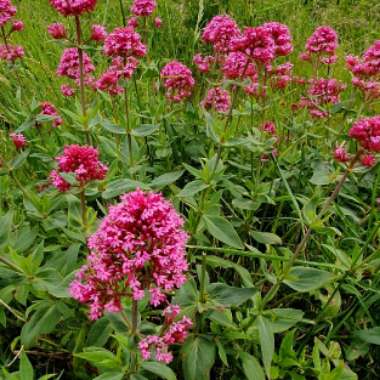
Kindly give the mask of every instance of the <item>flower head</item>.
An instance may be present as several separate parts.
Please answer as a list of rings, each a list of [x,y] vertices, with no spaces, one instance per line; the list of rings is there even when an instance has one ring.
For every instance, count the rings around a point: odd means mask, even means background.
[[[91,12],[94,10],[97,2],[97,0],[49,0],[51,5],[60,13],[65,16],[79,16],[84,13]]]
[[[104,41],[107,36],[107,32],[105,27],[102,25],[95,24],[91,26],[91,40],[99,42],[100,41]]]
[[[20,20],[15,20],[12,24],[12,31],[22,31],[24,28],[24,22]]]
[[[155,17],[154,22],[155,27],[158,29],[160,29],[162,26],[162,19],[159,17]]]
[[[19,150],[23,148],[27,145],[27,141],[25,137],[22,133],[11,133],[10,136],[11,138],[13,143],[17,150]]]
[[[63,124],[63,120],[62,119],[58,114],[57,110],[55,106],[49,102],[46,101],[41,103],[41,115],[51,116],[54,117],[53,122],[53,127],[57,127]]]
[[[361,157],[361,162],[363,166],[369,167],[373,167],[376,163],[376,158],[371,154],[366,154],[362,156]]]
[[[231,104],[231,99],[228,91],[220,87],[217,87],[209,89],[205,98],[202,102],[202,106],[206,109],[213,109],[217,112],[222,113],[226,113],[230,110]]]
[[[71,186],[58,172],[57,170],[53,170],[50,174],[49,178],[54,187],[56,187],[59,192],[67,192],[69,189],[70,191]]]
[[[7,44],[9,45],[0,45],[0,60],[5,60],[10,62],[14,62],[18,59],[22,59],[24,57],[25,53],[23,47],[18,45],[11,45]]]
[[[347,151],[343,146],[340,146],[336,148],[334,152],[334,159],[340,162],[344,163],[349,161],[350,159],[350,157]]]
[[[133,27],[120,27],[115,29],[106,37],[104,45],[104,53],[109,56],[127,56],[142,57],[146,55],[147,51],[146,47],[141,40],[141,36],[137,33]]]
[[[250,63],[248,57],[244,53],[240,52],[230,52],[227,56],[224,62],[222,69],[225,78],[230,79],[243,79],[248,77],[252,77],[256,78],[257,76],[256,70],[254,64]]]
[[[373,117],[366,117],[358,120],[354,123],[349,132],[349,136],[357,140],[361,146],[370,152],[380,152],[380,116],[375,116]]]
[[[58,170],[52,171],[51,176],[53,183],[60,191],[66,185],[62,184],[62,180],[61,173],[73,173],[76,179],[80,184],[82,186],[86,185],[88,182],[96,180],[103,180],[105,177],[108,169],[107,166],[99,161],[99,154],[97,149],[90,146],[69,145],[64,148],[64,153],[60,156],[56,157],[56,161],[58,162]],[[61,182],[61,187],[56,185]]]
[[[262,25],[264,28],[268,29],[271,35],[274,42],[275,48],[275,56],[286,56],[290,54],[293,50],[292,39],[289,29],[286,25],[276,22],[269,22]]]
[[[87,265],[78,272],[76,279],[71,286],[71,295],[81,302],[89,304],[91,318],[95,319],[100,317],[104,311],[109,311],[109,304],[120,305],[122,297],[130,291],[133,299],[138,300],[144,296],[144,290],[149,291],[151,304],[157,304],[157,299],[161,305],[167,298],[166,294],[181,286],[186,281],[185,272],[188,267],[185,255],[185,245],[188,237],[183,228],[183,221],[174,208],[161,194],[137,190],[122,196],[121,203],[110,207],[109,214],[105,217],[96,233],[90,237],[88,244],[90,254],[87,259]]]
[[[136,16],[149,16],[153,13],[157,6],[157,4],[155,0],[134,0],[132,5],[131,8],[131,12]]]
[[[70,97],[74,95],[75,94],[75,90],[70,86],[66,84],[63,84],[60,88],[62,95],[66,97]]]
[[[0,0],[0,27],[3,27],[16,13],[17,9],[12,3],[10,0]]]
[[[65,26],[61,23],[53,23],[49,25],[47,30],[50,36],[55,39],[63,39],[67,37],[67,34]]]
[[[229,16],[225,15],[220,15],[212,18],[212,19],[206,26],[203,31],[202,36],[203,41],[211,44],[216,52],[221,53],[227,53],[230,49],[230,43],[233,38],[240,35],[240,31],[236,21]]]
[[[193,57],[193,61],[199,71],[203,73],[206,73],[210,71],[210,66],[215,62],[215,58],[212,56],[202,56],[201,54],[197,54]]]
[[[59,65],[57,69],[57,74],[61,76],[65,76],[71,79],[78,80],[80,77],[80,70],[78,48],[66,48],[63,52]],[[95,66],[93,65],[90,57],[84,52],[83,54],[84,74],[87,76],[95,70]]]
[[[194,87],[195,83],[191,70],[186,66],[178,61],[174,60],[165,65],[162,69],[160,74],[161,78],[164,82],[164,86],[166,90],[166,94],[167,98],[175,102],[179,102],[191,96],[193,87]]]

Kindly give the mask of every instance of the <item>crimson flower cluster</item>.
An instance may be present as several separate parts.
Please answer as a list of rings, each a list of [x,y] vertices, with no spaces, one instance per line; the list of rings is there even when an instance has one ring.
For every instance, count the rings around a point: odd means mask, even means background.
[[[368,99],[378,98],[380,95],[380,83],[379,79],[380,75],[380,40],[376,40],[373,45],[369,47],[362,57],[359,57],[350,55],[346,57],[346,62],[348,69],[352,72],[353,76],[352,83],[363,92]]]
[[[157,6],[157,4],[155,0],[134,0],[132,5],[131,8],[131,12],[136,16],[144,17],[149,16],[153,13]]]
[[[0,60],[4,60],[10,62],[14,62],[18,59],[23,58],[25,53],[23,47],[18,45],[11,45],[8,40],[9,36],[14,32],[22,31],[24,28],[24,24],[22,21],[18,20],[13,21],[8,32],[5,31],[6,24],[10,22],[17,12],[17,8],[14,6],[10,0],[0,0],[0,27],[4,32],[4,38],[5,40],[3,45],[0,45]]]
[[[81,187],[85,186],[88,182],[95,180],[101,180],[105,178],[108,170],[107,166],[100,162],[99,157],[99,153],[96,148],[89,146],[80,146],[75,144],[66,146],[62,155],[55,158],[58,164],[58,170],[53,170],[50,175],[51,180],[53,184],[60,192],[64,192],[70,190],[70,184],[59,174],[64,173],[71,173],[75,175],[75,179],[77,180]]]
[[[166,91],[166,97],[170,100],[174,102],[180,102],[185,99],[191,96],[195,81],[189,68],[180,62],[173,60],[164,66],[161,71],[160,75],[162,80],[163,80]]]
[[[208,90],[207,94],[202,102],[202,106],[206,109],[213,109],[220,113],[226,113],[230,110],[231,104],[231,99],[228,91],[220,87],[216,87]]]
[[[21,150],[23,148],[27,145],[27,141],[25,137],[22,133],[11,133],[10,136],[14,145],[17,150]]]
[[[319,63],[329,65],[335,63],[337,59],[336,51],[338,47],[338,36],[335,30],[328,26],[319,26],[309,38],[306,43],[305,48],[305,52],[301,53],[300,58],[306,61],[311,61],[314,59]]]
[[[51,116],[54,117],[53,122],[53,127],[58,127],[63,124],[63,120],[59,115],[55,106],[49,102],[46,101],[41,103],[41,115]]]
[[[79,16],[85,13],[94,11],[97,1],[98,0],[49,0],[51,5],[59,12],[64,16]]]
[[[185,251],[185,245],[188,237],[183,228],[184,221],[178,214],[172,205],[159,194],[137,190],[122,196],[120,203],[110,207],[109,214],[105,217],[96,233],[90,237],[88,244],[90,251],[86,265],[77,273],[76,278],[70,287],[72,296],[79,301],[90,306],[90,319],[98,319],[105,311],[116,312],[122,310],[121,301],[124,296],[130,296],[135,300],[141,300],[147,291],[152,305],[157,306],[167,302],[167,293],[179,288],[186,281],[185,272],[188,268]]]

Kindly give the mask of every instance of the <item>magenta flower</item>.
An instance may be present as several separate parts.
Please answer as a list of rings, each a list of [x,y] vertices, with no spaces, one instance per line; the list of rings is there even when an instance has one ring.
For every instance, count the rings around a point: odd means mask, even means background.
[[[73,173],[76,179],[82,187],[91,181],[104,179],[108,170],[107,166],[99,161],[99,154],[97,149],[90,146],[69,145],[64,148],[63,155],[56,157],[56,161],[58,162],[58,170],[53,171],[50,176],[53,180],[53,184],[62,192],[65,187],[66,191],[71,187],[62,182],[63,178],[59,175],[62,173]]]
[[[24,28],[24,22],[20,20],[15,20],[12,24],[12,30],[13,32],[18,31],[22,31]]]
[[[133,57],[128,57],[125,62],[121,57],[117,57],[113,59],[111,66],[99,77],[95,84],[96,88],[102,91],[107,92],[112,96],[114,96],[123,93],[124,88],[119,85],[120,78],[130,79],[133,75],[138,66],[138,60]]]
[[[136,16],[149,16],[153,13],[157,6],[157,4],[155,0],[134,0],[132,5],[131,8],[131,13],[135,15]]]
[[[70,97],[74,95],[75,94],[75,90],[70,86],[66,84],[63,84],[60,88],[62,95],[66,97]]]
[[[358,120],[354,123],[349,132],[349,136],[357,140],[362,147],[370,152],[380,152],[380,116],[375,116],[373,117],[366,117]]]
[[[104,41],[107,36],[107,32],[105,27],[102,25],[95,24],[91,26],[91,40],[99,42],[102,41]]]
[[[336,62],[337,58],[335,53],[338,46],[338,36],[335,30],[328,26],[322,26],[317,28],[307,41],[305,47],[305,52],[300,55],[300,59],[307,61],[311,60],[312,56],[316,56],[319,62],[328,65]]]
[[[22,133],[11,133],[10,136],[14,145],[17,150],[19,150],[23,148],[27,145],[27,141],[25,137]]]
[[[369,167],[373,167],[376,163],[376,158],[371,154],[366,154],[361,156],[361,162],[363,166]]]
[[[59,115],[55,106],[49,102],[46,101],[41,103],[41,115],[51,116],[54,117],[53,123],[53,127],[55,127],[55,128],[63,124],[63,120]]]
[[[167,332],[163,336],[159,336],[151,335],[146,337],[140,341],[139,346],[140,351],[141,355],[144,360],[154,359],[160,362],[168,364],[173,360],[173,354],[169,350],[169,345],[178,344],[184,343],[188,335],[188,330],[192,327],[193,323],[189,318],[185,316],[179,321],[175,323],[172,323]]]
[[[268,29],[271,35],[274,42],[275,48],[275,56],[286,56],[290,54],[293,50],[292,39],[289,29],[286,25],[276,22],[269,22],[262,25],[264,28]]]
[[[230,43],[232,39],[240,35],[240,31],[238,26],[235,20],[230,17],[226,15],[220,15],[212,18],[212,19],[206,26],[203,31],[202,36],[202,40],[207,43],[211,44],[216,52],[221,53],[226,53],[230,51]]]
[[[161,78],[164,82],[164,86],[166,90],[166,97],[170,100],[174,102],[179,102],[191,96],[193,87],[194,87],[195,83],[191,70],[186,66],[178,61],[174,60],[165,65],[162,69],[160,74]]]
[[[276,135],[276,127],[273,121],[268,121],[264,123],[263,124],[261,127],[262,130],[267,133],[271,135]]]
[[[14,62],[18,59],[22,59],[24,57],[25,53],[23,47],[18,45],[11,45],[7,44],[9,45],[0,45],[0,60],[5,60],[9,62]]]
[[[231,100],[229,92],[224,89],[220,87],[216,87],[208,90],[206,97],[203,100],[201,104],[206,109],[212,109],[220,113],[226,113],[230,110],[231,104]]]
[[[146,46],[142,43],[140,35],[131,27],[120,27],[115,29],[109,34],[105,40],[104,47],[104,53],[109,56],[119,56],[123,57],[127,56],[142,57],[146,55],[147,51]]]
[[[350,156],[347,151],[343,146],[340,146],[336,148],[334,152],[334,159],[340,162],[344,163],[349,161],[350,160]]]
[[[248,57],[244,53],[240,52],[230,52],[227,56],[224,62],[222,69],[224,76],[228,79],[243,79],[247,77],[253,78],[257,79],[257,73],[254,64],[249,62]]]
[[[279,65],[275,67],[270,66],[266,67],[267,73],[268,73],[270,77],[270,81],[272,88],[277,89],[282,89],[286,88],[289,83],[293,80],[292,73],[293,68],[293,64],[289,62],[286,62],[286,63]]]
[[[193,57],[193,61],[197,68],[201,73],[208,73],[210,70],[211,65],[215,62],[215,58],[212,56],[202,56],[201,54],[197,54]]]
[[[66,48],[63,52],[59,65],[57,69],[57,74],[60,76],[65,76],[71,79],[79,80],[80,76],[79,58],[78,49],[76,48]],[[92,73],[95,69],[95,67],[92,63],[91,59],[84,51],[83,55],[84,71],[85,77]]]
[[[53,170],[50,174],[49,178],[54,187],[56,187],[59,192],[66,192],[70,190],[71,186],[58,172],[57,170]]]
[[[127,26],[130,27],[134,28],[135,29],[137,28],[139,24],[138,17],[134,16],[130,17],[127,21]]]
[[[12,3],[10,0],[0,0],[0,27],[3,27],[16,13],[17,9]]]
[[[50,24],[47,29],[50,36],[55,39],[63,39],[67,37],[67,33],[65,27],[62,23],[52,23],[54,24]]]
[[[94,10],[97,2],[97,0],[49,0],[51,5],[60,13],[65,16],[79,16],[84,13],[91,12]]]
[[[184,221],[178,214],[172,205],[159,194],[137,190],[122,196],[121,203],[110,207],[109,214],[105,217],[96,233],[90,237],[88,244],[90,251],[86,264],[77,274],[76,278],[70,287],[71,294],[77,300],[90,306],[90,315],[91,319],[97,319],[106,311],[121,311],[121,297],[131,295],[134,300],[143,299],[145,291],[149,291],[151,304],[164,303],[167,298],[166,294],[183,285],[186,280],[185,272],[188,268],[185,251],[185,245],[188,237],[183,228]]]
[[[158,29],[160,29],[162,26],[162,19],[159,17],[155,17],[154,22],[155,27]]]
[[[257,27],[249,27],[245,28],[242,35],[231,40],[231,50],[236,51],[240,51],[247,55],[249,58],[262,64],[267,64],[271,62],[276,56],[276,46],[273,38],[272,37],[272,30],[263,26]]]

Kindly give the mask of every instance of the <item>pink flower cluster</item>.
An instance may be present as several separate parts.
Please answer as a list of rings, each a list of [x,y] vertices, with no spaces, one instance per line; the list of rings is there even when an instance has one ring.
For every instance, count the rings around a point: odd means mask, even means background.
[[[55,128],[63,124],[63,120],[59,115],[55,106],[49,102],[46,101],[41,103],[41,115],[51,116],[54,117],[53,122],[53,127],[55,127]]]
[[[335,63],[337,59],[336,52],[337,47],[338,49],[338,36],[335,30],[328,26],[322,26],[317,28],[307,41],[305,47],[305,52],[300,55],[301,60],[309,61],[316,56],[317,62],[329,65]]]
[[[150,304],[157,306],[167,301],[167,293],[181,286],[186,281],[185,272],[189,267],[186,260],[185,245],[188,237],[183,228],[184,221],[178,214],[172,205],[160,194],[138,190],[122,196],[120,203],[110,207],[109,214],[105,217],[96,233],[90,237],[88,244],[90,251],[86,264],[78,273],[70,288],[72,296],[80,302],[90,304],[90,318],[97,319],[106,311],[113,312],[121,310],[121,299],[125,296],[131,296],[135,300],[141,300],[144,296],[146,290],[150,293]]]
[[[188,330],[192,327],[193,323],[188,317],[184,316],[180,321],[174,323],[170,322],[171,326],[167,330],[162,336],[150,335],[141,340],[139,344],[139,347],[141,355],[144,360],[154,359],[154,360],[168,364],[173,360],[173,354],[169,350],[169,345],[184,343],[188,335]],[[171,321],[173,321],[175,317],[171,316]],[[165,315],[167,309],[164,309],[164,315]],[[171,305],[167,308],[173,307]]]
[[[277,89],[283,89],[287,87],[289,83],[291,83],[293,78],[292,76],[293,64],[289,62],[286,62],[286,63],[278,65],[277,67],[273,67],[270,65],[266,67],[267,72],[270,77],[270,83],[272,88]]]
[[[131,12],[136,16],[149,16],[153,13],[157,6],[157,4],[155,0],[134,0],[132,5],[131,8]]]
[[[373,45],[368,48],[361,58],[350,55],[346,57],[346,63],[348,68],[354,76],[352,81],[353,85],[359,88],[369,98],[378,98],[380,95],[380,83],[379,79],[380,73],[380,40],[376,40]]]
[[[63,52],[59,65],[57,69],[57,74],[60,76],[65,76],[71,79],[78,81],[80,77],[79,54],[77,48],[66,48]],[[92,62],[90,57],[84,52],[83,57],[84,74],[87,81],[91,81],[90,74],[95,71],[95,67]]]
[[[79,16],[84,13],[88,12],[92,12],[95,8],[97,0],[49,0],[51,5],[60,13],[65,16]]]
[[[22,46],[14,45],[0,45],[0,59],[5,60],[9,62],[13,62],[24,57],[25,54],[24,50]]]
[[[202,106],[206,109],[212,109],[220,113],[226,113],[230,110],[231,104],[231,100],[230,95],[228,91],[220,87],[216,87],[208,90],[207,94],[205,98],[202,102]]]
[[[89,182],[95,180],[100,180],[104,179],[108,170],[107,166],[99,161],[99,154],[97,149],[90,146],[69,145],[64,148],[63,155],[56,157],[56,161],[58,162],[58,170],[53,170],[50,176],[53,184],[59,191],[63,192],[70,189],[70,184],[68,184],[60,174],[63,173],[73,173],[80,186],[84,186]]]
[[[17,9],[12,3],[10,0],[0,0],[0,27],[3,27],[16,13]]]
[[[263,27],[269,31],[274,42],[275,48],[275,54],[278,58],[278,56],[286,56],[293,52],[292,38],[289,29],[286,25],[276,22],[263,23]]]
[[[256,81],[257,73],[254,64],[250,62],[248,58],[244,53],[240,52],[230,52],[227,56],[224,62],[222,69],[225,78],[230,79],[243,79],[249,77]]]
[[[53,23],[49,25],[47,29],[50,36],[55,39],[63,39],[67,37],[67,34],[65,26],[61,23]]]
[[[115,29],[109,34],[105,40],[104,45],[104,53],[109,56],[118,56],[125,57],[129,56],[142,57],[146,55],[147,51],[146,47],[141,40],[141,36],[137,33],[133,27],[120,27]]]
[[[112,96],[114,96],[123,93],[124,89],[119,84],[119,80],[122,78],[126,79],[130,79],[133,75],[138,66],[138,60],[133,57],[128,57],[125,62],[121,57],[117,57],[113,59],[111,66],[100,76],[95,85],[97,89],[107,92]]]
[[[17,150],[19,150],[23,148],[27,145],[27,141],[25,137],[22,133],[11,133],[10,136],[14,145]]]
[[[338,103],[340,100],[340,94],[345,90],[346,86],[338,80],[334,79],[329,79],[321,78],[319,79],[314,79],[310,80],[310,86],[308,92],[308,97],[302,97],[298,104],[294,105],[293,109],[303,108],[307,108],[311,116],[318,118],[323,118],[328,116],[329,114],[325,107],[329,105]]]
[[[210,70],[211,65],[215,62],[215,60],[213,56],[203,56],[200,54],[196,54],[193,58],[193,62],[196,66],[198,70],[202,73],[208,73]]]
[[[99,42],[104,41],[107,36],[107,32],[105,27],[102,25],[95,24],[91,26],[91,35],[90,39],[94,41]]]
[[[63,84],[60,89],[62,94],[66,97],[70,97],[74,95],[75,94],[75,90],[70,86],[66,84]]]
[[[375,116],[373,117],[368,117],[362,118],[356,121],[351,128],[349,132],[349,136],[355,139],[359,142],[362,147],[370,152],[380,153],[380,116]]]
[[[164,86],[166,90],[166,97],[174,102],[179,102],[191,96],[195,81],[189,68],[183,64],[175,60],[173,60],[167,64],[163,67],[160,74],[161,78],[164,82]]]
[[[216,53],[227,53],[230,49],[230,43],[232,39],[239,36],[240,32],[239,28],[235,20],[230,17],[226,15],[220,15],[212,18],[212,19],[203,30],[202,37],[203,41],[212,45]]]

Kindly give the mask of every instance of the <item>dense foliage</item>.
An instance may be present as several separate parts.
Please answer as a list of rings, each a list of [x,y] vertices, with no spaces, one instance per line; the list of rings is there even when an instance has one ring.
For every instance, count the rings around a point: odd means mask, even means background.
[[[380,150],[380,52],[378,3],[374,0],[351,1],[191,0],[0,0],[0,378],[8,379],[187,380],[228,379],[354,380],[380,378],[380,165],[378,161]]]

